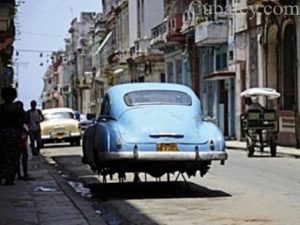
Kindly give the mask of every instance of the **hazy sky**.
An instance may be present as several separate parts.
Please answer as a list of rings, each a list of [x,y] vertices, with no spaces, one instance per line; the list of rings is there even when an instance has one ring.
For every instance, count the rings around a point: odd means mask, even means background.
[[[99,0],[23,0],[24,2],[19,8],[16,20],[17,31],[15,45],[14,66],[15,70],[18,75],[19,87],[18,91],[19,95],[19,99],[23,101],[26,108],[28,108],[31,100],[35,100],[39,101],[40,96],[42,92],[43,84],[42,78],[49,64],[51,52],[46,51],[55,51],[64,49],[64,39],[71,36],[67,33],[71,22],[76,16],[79,20],[80,12],[102,12],[101,1]],[[20,53],[16,56],[17,51]],[[43,66],[39,65],[43,62]]]

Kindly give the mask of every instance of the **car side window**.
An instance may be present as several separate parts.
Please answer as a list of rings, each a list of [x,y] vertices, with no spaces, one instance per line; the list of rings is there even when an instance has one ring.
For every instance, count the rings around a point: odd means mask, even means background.
[[[109,114],[110,108],[109,97],[107,96],[106,95],[102,103],[101,108],[100,116],[108,116]]]

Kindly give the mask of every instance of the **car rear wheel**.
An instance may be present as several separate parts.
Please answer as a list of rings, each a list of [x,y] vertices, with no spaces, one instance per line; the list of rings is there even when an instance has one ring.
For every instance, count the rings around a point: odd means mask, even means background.
[[[73,138],[75,139],[71,140],[70,144],[72,145],[70,146],[80,146],[80,137],[76,138]]]
[[[75,142],[76,147],[77,146],[80,146],[80,138],[78,138]]]

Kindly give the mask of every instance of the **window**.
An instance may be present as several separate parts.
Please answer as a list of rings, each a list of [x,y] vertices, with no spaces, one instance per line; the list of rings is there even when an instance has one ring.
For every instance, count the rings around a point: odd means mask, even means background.
[[[141,105],[183,105],[188,106],[192,104],[192,100],[190,96],[187,94],[183,92],[177,91],[155,90],[146,90],[144,91],[139,91],[131,92],[125,95],[124,98],[125,103],[130,106]]]
[[[70,112],[54,112],[56,113],[51,113],[43,115],[43,120],[48,121],[48,120],[61,119],[70,119],[75,118],[74,114]]]
[[[229,59],[230,61],[234,60],[234,54],[233,50],[230,50],[229,53]]]
[[[163,73],[161,73],[160,76],[160,80],[162,83],[166,82],[165,78],[165,74]]]
[[[216,70],[222,69],[221,68],[221,56],[220,55],[216,55]]]
[[[176,75],[177,83],[182,83],[182,60],[176,60]]]
[[[223,53],[221,59],[221,64],[222,68],[227,68],[227,53]]]
[[[145,82],[145,77],[144,76],[140,76],[138,79],[138,82]]]
[[[167,65],[167,70],[168,82],[173,82],[173,62],[168,62]]]
[[[227,48],[223,48],[225,47],[222,48],[218,50],[216,50],[216,70],[223,70],[227,68]]]

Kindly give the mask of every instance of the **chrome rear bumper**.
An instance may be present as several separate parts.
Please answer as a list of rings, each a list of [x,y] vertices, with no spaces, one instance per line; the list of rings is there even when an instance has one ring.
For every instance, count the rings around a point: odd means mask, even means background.
[[[200,161],[221,160],[225,160],[229,157],[225,151],[211,152],[196,152],[198,151],[192,152],[145,152],[133,151],[131,152],[100,152],[98,153],[100,161],[101,160],[107,161],[116,160],[130,160],[153,161]]]

